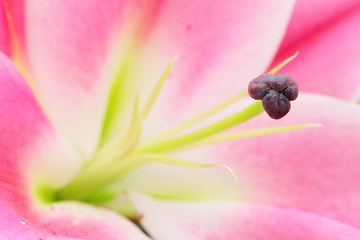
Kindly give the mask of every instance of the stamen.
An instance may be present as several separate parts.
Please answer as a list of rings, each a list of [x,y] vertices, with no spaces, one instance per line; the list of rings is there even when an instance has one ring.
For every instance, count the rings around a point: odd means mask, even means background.
[[[264,111],[260,101],[256,101],[256,102],[241,111],[230,116],[206,127],[176,138],[161,142],[146,145],[137,149],[134,153],[153,152],[167,152],[172,151],[178,148],[188,145],[205,138],[236,126],[260,114]]]
[[[120,157],[125,155],[136,147],[137,143],[140,138],[142,128],[140,127],[143,125],[141,119],[139,115],[139,101],[140,97],[139,90],[139,85],[138,85],[135,96],[130,124],[126,132],[118,138],[108,144],[103,146],[95,156],[85,164],[84,168],[89,168],[90,166],[94,167],[95,162],[101,160],[104,165],[104,159],[110,152],[112,156],[115,152],[115,154]]]
[[[100,140],[99,147],[103,147],[111,138],[111,134],[110,133],[114,131],[114,128],[119,120],[119,116],[124,113],[124,104],[128,99],[125,98],[129,96],[125,89],[131,85],[127,78],[128,71],[129,67],[133,61],[136,53],[135,46],[134,42],[130,42],[126,48],[124,48],[128,50],[124,54],[122,58],[118,52],[116,55],[117,62],[122,62],[122,66],[120,68],[116,68],[112,75],[113,79],[109,92],[107,108],[104,116],[102,130],[102,134]]]
[[[172,59],[163,73],[157,82],[148,98],[145,103],[141,111],[141,116],[144,118],[146,118],[157,98],[160,92],[162,87],[170,72],[173,65],[179,54]]]
[[[289,57],[276,66],[267,73],[270,74],[275,74],[281,69],[294,59],[298,56],[299,52],[298,50],[295,54]]]
[[[301,124],[297,125],[292,125],[276,127],[258,129],[236,132],[220,134],[212,136],[200,141],[188,146],[190,148],[213,144],[230,141],[242,139],[247,138],[267,135],[284,132],[302,129],[307,128],[319,127],[323,127],[323,125],[319,124]]]
[[[174,135],[182,131],[187,129],[195,124],[200,122],[205,119],[211,116],[229,106],[234,103],[241,98],[247,95],[248,91],[249,90],[244,90],[240,92],[229,98],[223,102],[194,117],[187,121],[161,134],[153,139],[153,141],[161,141]],[[268,74],[275,74],[294,59],[296,58],[299,53],[299,51],[298,50],[295,54],[289,57],[280,63],[268,72]]]
[[[109,152],[102,151],[95,155],[95,159],[102,159],[100,160],[102,161],[97,161],[95,160],[91,165],[87,165],[84,169],[84,171],[89,171],[103,169],[106,171],[106,168],[115,164],[128,155],[135,149],[139,141],[141,135],[142,125],[140,125],[136,131],[136,132],[128,141],[124,146],[119,146],[119,149],[115,149],[114,151],[107,151]]]
[[[135,133],[139,128],[140,125],[142,125],[141,117],[139,111],[139,101],[140,97],[139,88],[139,84],[136,90],[136,92],[132,111],[132,115],[130,120],[130,124],[127,130],[124,135],[123,135],[108,145],[106,145],[100,150],[106,152],[107,152],[111,151],[115,149],[119,152],[119,148],[126,146],[129,141]]]
[[[145,153],[147,154],[136,155],[130,158],[129,157],[129,161],[139,163],[137,164],[142,164],[150,162],[158,162],[165,163],[173,165],[188,167],[199,168],[205,168],[215,166],[218,164],[208,164],[196,163],[173,157],[169,155],[152,153]]]
[[[232,104],[241,98],[247,95],[247,90],[244,90],[240,92],[221,103],[215,106],[187,121],[177,126],[154,138],[153,141],[158,141],[163,140],[176,134],[182,131],[207,118],[225,108]]]
[[[86,199],[91,198],[91,195],[99,191],[104,186],[120,176],[125,174],[138,167],[147,163],[154,162],[159,162],[173,165],[196,168],[204,168],[216,166],[218,164],[206,164],[196,163],[173,157],[168,155],[152,153],[144,153],[146,154],[133,155],[126,158],[121,161],[117,161],[110,169],[107,165],[104,169],[92,169],[92,171],[88,171],[84,172],[68,185],[56,193],[56,197],[58,200],[65,199],[83,200]],[[107,174],[98,174],[103,171]],[[91,179],[91,182],[88,180]]]

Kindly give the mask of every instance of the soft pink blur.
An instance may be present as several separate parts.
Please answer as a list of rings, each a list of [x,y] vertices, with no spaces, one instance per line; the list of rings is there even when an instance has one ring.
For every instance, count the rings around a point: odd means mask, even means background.
[[[130,221],[115,211],[78,202],[54,203],[46,206],[34,200],[32,190],[34,183],[43,182],[54,188],[63,186],[75,176],[99,144],[114,69],[129,65],[119,91],[121,96],[133,96],[133,86],[140,81],[141,93],[145,96],[171,58],[181,53],[159,98],[144,125],[144,135],[152,136],[245,88],[251,79],[299,50],[301,54],[282,70],[298,81],[301,93],[290,114],[281,121],[274,121],[264,115],[237,128],[245,129],[292,124],[311,123],[324,123],[324,128],[309,129],[243,140],[209,147],[197,154],[185,153],[186,160],[223,163],[232,167],[241,181],[235,182],[224,169],[216,168],[203,170],[154,165],[136,170],[124,179],[128,187],[144,193],[129,192],[129,196],[145,229],[157,240],[277,239],[314,240],[360,239],[360,191],[358,186],[360,171],[357,163],[360,158],[360,107],[349,100],[357,100],[360,92],[360,2],[356,0],[315,1],[311,0],[298,0],[293,11],[293,2],[288,0],[168,1],[164,0],[150,1],[91,0],[85,1],[59,0],[40,1],[20,0],[1,0],[0,11],[0,148],[0,239],[108,239],[145,240],[149,239]],[[188,197],[173,195],[178,189],[199,194],[185,202],[176,200]],[[133,102],[124,102],[119,111],[124,120],[129,114],[127,107]],[[168,202],[154,199],[145,195],[170,196]],[[130,60],[126,57],[130,47],[135,49]]]

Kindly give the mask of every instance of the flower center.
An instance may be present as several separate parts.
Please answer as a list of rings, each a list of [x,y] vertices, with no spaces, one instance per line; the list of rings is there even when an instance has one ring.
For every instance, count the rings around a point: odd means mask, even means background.
[[[222,132],[245,122],[257,116],[265,111],[273,118],[278,119],[284,116],[290,109],[290,101],[295,99],[297,95],[297,85],[292,79],[285,75],[273,75],[296,56],[296,54],[281,63],[267,74],[259,77],[250,82],[249,89],[242,91],[223,102],[179,125],[140,145],[139,141],[142,131],[143,123],[155,102],[176,59],[172,59],[142,107],[139,106],[139,87],[137,88],[132,108],[130,125],[125,133],[112,141],[102,146],[87,163],[77,177],[66,186],[52,194],[51,201],[66,200],[76,200],[100,204],[111,200],[117,193],[104,192],[104,188],[109,184],[121,178],[138,167],[151,162],[158,162],[175,165],[197,168],[220,166],[227,168],[233,174],[230,167],[219,164],[204,164],[192,162],[171,156],[170,153],[188,148],[193,148],[198,146],[243,138],[275,133],[309,127],[318,126],[314,124],[295,125],[227,133]],[[242,110],[210,125],[186,134],[180,135],[183,131],[225,108],[248,94],[248,90],[250,96],[258,100]]]

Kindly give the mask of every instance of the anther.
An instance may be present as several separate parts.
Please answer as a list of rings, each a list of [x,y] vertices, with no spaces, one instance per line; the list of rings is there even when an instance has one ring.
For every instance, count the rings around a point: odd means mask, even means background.
[[[296,83],[293,79],[286,75],[282,74],[275,75],[271,74],[263,74],[249,82],[248,88],[248,92],[251,97],[257,100],[262,100],[263,107],[270,117],[274,119],[279,119],[285,116],[289,112],[291,107],[290,102],[296,99],[298,95],[298,87]]]

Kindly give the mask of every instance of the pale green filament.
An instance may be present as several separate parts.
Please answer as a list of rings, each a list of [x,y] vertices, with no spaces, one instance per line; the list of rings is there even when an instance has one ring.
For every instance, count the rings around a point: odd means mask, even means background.
[[[100,142],[100,146],[104,145],[109,139],[110,132],[114,130],[116,122],[121,114],[124,110],[124,105],[126,102],[125,98],[126,94],[125,89],[127,89],[129,84],[126,80],[127,75],[129,67],[133,60],[135,56],[135,47],[133,43],[131,43],[126,54],[125,53],[124,61],[122,67],[117,70],[114,74],[114,80],[111,87],[109,94],[108,105],[107,107],[103,124],[102,134]]]
[[[125,156],[127,153],[132,151],[136,146],[140,137],[141,133],[141,127],[142,123],[140,119],[139,112],[139,88],[137,88],[134,101],[131,118],[130,125],[124,135],[121,136],[108,144],[103,146],[96,154],[94,157],[85,164],[84,168],[88,168],[96,163],[95,162],[101,159],[102,164],[104,164],[103,156],[105,156],[110,153],[116,153],[117,156]]]
[[[176,138],[161,142],[149,144],[139,148],[134,153],[151,152],[169,152],[182,147],[203,139],[210,136],[231,128],[244,122],[247,121],[260,114],[264,111],[261,101],[256,101],[245,109],[226,118],[208,126],[199,130],[190,133]]]
[[[140,125],[136,132],[128,141],[124,146],[114,150],[115,151],[107,151],[109,152],[102,151],[97,154],[96,154],[95,158],[100,160],[101,161],[96,161],[91,165],[87,165],[85,169],[85,171],[91,171],[91,169],[100,169],[104,167],[113,166],[111,165],[115,164],[120,161],[127,156],[133,151],[136,149],[139,140],[141,135],[141,131],[142,127]]]
[[[158,162],[180,166],[190,167],[195,168],[205,168],[214,166],[217,164],[204,164],[191,162],[181,159],[162,154],[144,153],[144,154],[132,156],[131,155],[127,158],[122,159],[122,161],[118,161],[110,167],[108,165],[104,165],[101,167],[93,168],[83,172],[67,186],[58,192],[56,197],[59,199],[64,199],[85,200],[89,198],[100,189],[110,182],[116,179],[120,176],[144,164],[151,162]]]
[[[156,100],[160,92],[163,85],[169,74],[174,63],[178,56],[178,55],[172,59],[154,87],[150,95],[144,105],[141,111],[141,115],[144,119],[147,116]]]
[[[140,126],[151,109],[157,98],[165,81],[167,78],[176,59],[177,59],[178,55],[177,54],[170,62],[157,82],[141,110],[139,112],[139,94],[140,96],[139,89],[139,82],[136,92],[132,113],[130,124],[126,132],[118,138],[108,144],[103,146],[100,150],[100,155],[103,153],[107,154],[107,153],[112,151],[121,152],[127,151],[129,148],[129,143],[132,143],[133,137],[135,135],[139,135],[137,140],[139,140],[141,132],[141,128]],[[137,141],[135,145],[136,147]]]
[[[140,128],[141,129],[140,125],[142,125],[141,116],[139,112],[139,88],[137,88],[134,102],[132,112],[130,124],[127,130],[124,135],[120,136],[119,138],[114,140],[114,141],[100,149],[100,153],[103,152],[119,151],[121,147],[122,148],[126,149],[129,142],[132,142],[128,139],[132,139],[136,132],[140,130],[140,131],[139,135],[141,132]]]
[[[275,127],[255,129],[253,130],[248,130],[237,132],[225,133],[212,136],[209,137],[188,146],[186,147],[191,148],[213,144],[224,142],[232,141],[241,139],[254,137],[267,135],[284,132],[314,127],[322,127],[322,125],[318,124],[301,124],[297,125],[292,125]]]
[[[223,102],[215,106],[187,121],[177,126],[154,138],[153,141],[158,141],[166,139],[180,132],[209,117],[213,115],[223,109],[229,106],[241,98],[247,95],[247,90],[244,90],[234,95]]]
[[[276,66],[267,73],[270,74],[275,74],[286,65],[290,62],[296,58],[299,53],[299,52],[298,50],[295,54],[289,57]]]

